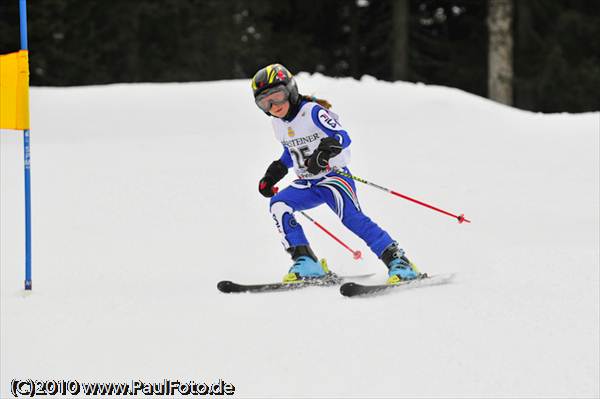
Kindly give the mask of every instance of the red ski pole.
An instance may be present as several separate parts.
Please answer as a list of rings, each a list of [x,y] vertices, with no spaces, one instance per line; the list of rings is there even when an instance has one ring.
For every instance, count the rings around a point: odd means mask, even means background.
[[[300,211],[301,214],[313,223],[337,242],[352,253],[355,260],[358,260],[362,258],[362,253],[358,250],[353,250],[346,244],[337,237],[323,226],[304,212]],[[278,187],[273,187],[273,193],[276,194],[278,193],[279,189]]]
[[[466,223],[471,223],[471,221],[465,218],[464,214],[456,215],[431,205],[421,201],[415,199],[405,195],[368,181],[359,177],[352,175],[341,170],[337,168],[334,168],[334,171],[338,174],[352,179],[376,188],[389,193],[413,202],[428,208],[439,212],[457,219],[459,223],[468,222]]]
[[[357,250],[353,250],[346,244],[333,234],[329,231],[323,226],[304,212],[300,211],[301,214],[316,225],[316,226],[327,234],[349,251],[353,254],[353,259],[357,260],[361,259],[362,255],[361,251]]]

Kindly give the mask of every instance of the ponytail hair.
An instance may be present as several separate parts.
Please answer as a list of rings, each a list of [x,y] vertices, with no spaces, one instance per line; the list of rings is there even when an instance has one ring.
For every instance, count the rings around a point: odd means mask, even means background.
[[[327,109],[331,109],[332,107],[331,103],[325,99],[321,99],[314,96],[300,95],[301,100],[303,100],[311,102],[315,102]]]

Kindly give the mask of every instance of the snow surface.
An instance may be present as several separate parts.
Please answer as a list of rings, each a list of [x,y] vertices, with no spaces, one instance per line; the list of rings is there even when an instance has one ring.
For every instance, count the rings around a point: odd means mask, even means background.
[[[257,182],[270,162],[281,154],[267,118],[253,105],[248,81],[31,89],[33,216],[33,292],[24,293],[22,134],[1,131],[1,398],[8,397],[12,378],[75,379],[82,381],[160,381],[164,378],[213,382],[221,378],[234,384],[239,397],[599,397],[600,351],[599,221],[600,113],[543,115],[516,110],[455,89],[364,78],[360,81],[300,74],[300,90],[329,99],[353,139],[352,173],[472,219],[473,224],[460,224],[445,216],[361,184],[357,185],[364,211],[399,241],[413,261],[428,273],[458,272],[455,283],[371,298],[351,299],[340,296],[336,288],[314,288],[288,293],[225,295],[215,289],[221,279],[249,282],[278,281],[290,265],[268,211],[268,201],[257,193]],[[341,274],[377,273],[371,281],[384,281],[385,268],[360,240],[348,231],[324,205],[308,213],[367,256],[356,263],[347,251],[298,215],[317,254],[328,259],[331,268]]]

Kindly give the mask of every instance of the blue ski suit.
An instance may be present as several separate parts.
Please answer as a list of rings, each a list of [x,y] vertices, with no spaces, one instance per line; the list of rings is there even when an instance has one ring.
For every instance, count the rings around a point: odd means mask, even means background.
[[[306,170],[305,161],[317,147],[322,138],[333,137],[342,144],[343,149],[340,154],[330,159],[329,165],[350,173],[347,167],[350,160],[350,138],[346,130],[342,127],[336,114],[313,102],[302,101],[296,115],[290,120],[272,118],[276,137],[283,144],[283,153],[279,160],[288,168],[293,167],[299,178],[271,198],[270,210],[278,230],[282,237],[282,243],[285,249],[302,245],[308,245],[308,241],[301,226],[294,216],[294,212],[310,209],[325,203],[335,212],[345,226],[363,240],[378,258],[382,256],[383,251],[394,242],[390,235],[363,213],[359,203],[354,180],[329,170],[314,175]]]

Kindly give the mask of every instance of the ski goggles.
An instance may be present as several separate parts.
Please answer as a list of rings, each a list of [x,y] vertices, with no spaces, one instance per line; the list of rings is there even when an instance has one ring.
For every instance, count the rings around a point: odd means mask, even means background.
[[[272,105],[280,105],[288,101],[289,96],[289,92],[285,86],[280,85],[266,90],[258,95],[255,99],[255,102],[259,108],[265,112],[269,112]]]

